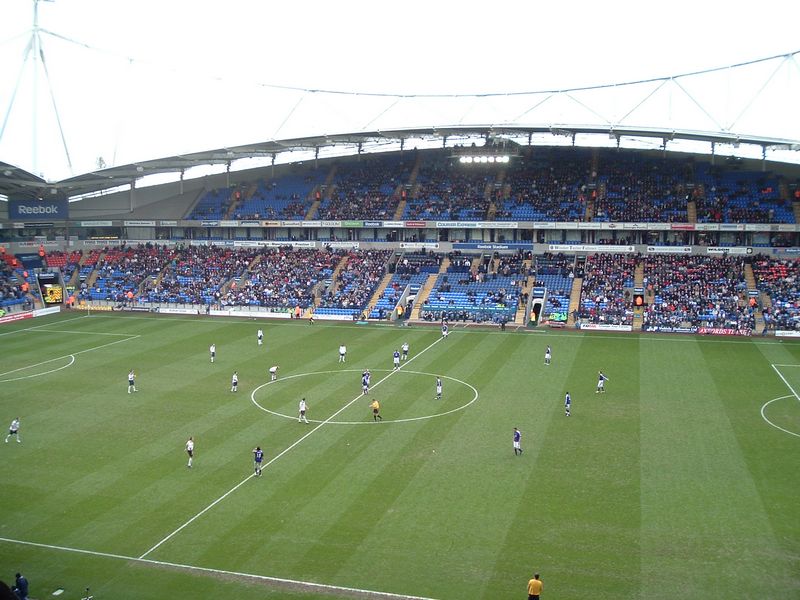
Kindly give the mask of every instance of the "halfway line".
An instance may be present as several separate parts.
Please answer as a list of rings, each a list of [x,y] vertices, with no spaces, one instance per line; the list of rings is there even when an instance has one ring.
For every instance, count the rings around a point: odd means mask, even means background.
[[[248,481],[255,476],[255,472],[251,474],[199,512],[183,524],[154,545],[140,556],[140,560],[144,558],[185,528]],[[269,466],[302,442],[325,425],[331,422],[332,420],[357,401],[363,398],[363,394],[359,394],[325,420],[320,423],[311,430],[263,465],[262,469]],[[372,388],[376,387],[385,381],[401,369],[441,341],[444,338],[440,337],[406,362],[397,369],[390,372],[376,383]]]
[[[772,367],[784,383],[792,393],[797,400],[800,401],[800,397],[798,394],[785,378],[775,365],[771,364]]]

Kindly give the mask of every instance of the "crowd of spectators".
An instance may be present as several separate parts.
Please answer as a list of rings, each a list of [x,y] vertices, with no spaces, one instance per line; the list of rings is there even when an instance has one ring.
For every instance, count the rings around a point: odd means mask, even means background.
[[[139,298],[141,302],[155,302],[201,304],[213,304],[220,300],[222,287],[232,278],[241,276],[248,267],[256,254],[255,250],[247,248],[234,249],[215,246],[187,246],[168,261],[162,277],[151,282]]]
[[[751,331],[754,326],[754,310],[748,301],[742,258],[729,257],[649,255],[644,258],[644,282],[646,287],[647,307],[644,313],[643,328],[650,329],[663,327],[674,328],[702,326],[732,329],[738,331]]]
[[[8,309],[11,305],[24,304],[26,299],[25,292],[22,284],[15,275],[14,270],[6,261],[0,259],[0,309]]]
[[[374,292],[386,272],[387,261],[393,252],[386,250],[376,250],[363,252],[351,251],[347,254],[347,262],[337,276],[333,286],[335,289],[324,294],[321,298],[318,307],[323,308],[337,308],[361,311],[366,307]]]
[[[309,197],[312,191],[319,183],[318,176],[307,175],[305,176],[294,174],[271,180],[259,180],[251,194],[247,198],[247,192],[241,202],[237,203],[234,213],[235,218],[243,220],[275,219],[286,220],[300,220],[304,219],[313,201]]]
[[[781,197],[777,180],[772,176],[764,172],[741,171],[732,170],[701,164],[697,168],[698,191],[696,201],[698,222],[713,222],[722,223],[731,222],[754,223],[790,223],[794,221],[791,202]]]
[[[588,255],[585,264],[578,315],[583,322],[622,325],[631,325],[633,320],[632,291],[637,258],[630,254],[603,254]]]
[[[765,306],[763,310],[764,319],[768,328],[772,330],[800,330],[800,275],[800,259],[780,259],[758,255],[753,261],[753,269],[759,291],[765,292],[770,298],[771,306]]]
[[[315,286],[331,276],[336,266],[343,256],[343,251],[339,250],[292,249],[290,246],[277,249],[266,250],[259,254],[257,261],[252,261],[245,277],[242,269],[235,276],[239,280],[233,282],[225,294],[219,296],[219,302],[223,307],[232,306],[255,306],[290,309],[298,307],[304,310],[313,304]]]
[[[156,278],[165,265],[176,256],[176,249],[167,246],[153,245],[148,243],[129,247],[106,248],[103,255],[96,265],[97,276],[92,287],[81,286],[78,299],[107,300],[121,302],[126,301],[139,292],[140,285],[149,278]]]
[[[667,159],[654,159],[640,154],[626,152],[614,156],[612,160],[604,161],[600,166],[599,186],[605,190],[596,200],[594,220],[621,222],[687,222],[687,197],[682,191],[682,186],[691,176],[691,165],[685,161],[675,158]]]
[[[323,200],[317,214],[317,218],[325,220],[349,220],[362,219],[389,220],[393,219],[401,198],[398,188],[409,179],[409,166],[401,161],[377,157],[364,157],[357,163],[351,164],[345,163],[338,167],[334,181],[335,187],[329,198]]]
[[[82,250],[74,250],[68,253],[56,250],[47,253],[45,259],[46,266],[50,268],[56,268],[61,269],[63,276],[65,282],[69,282],[77,269],[83,254]]]
[[[585,203],[591,197],[597,175],[591,168],[591,152],[585,149],[577,148],[566,149],[555,148],[517,158],[510,167],[503,183],[505,189],[503,201],[498,203],[495,219],[500,220],[572,221],[584,219],[585,211]]]
[[[411,253],[407,253],[402,256],[394,266],[396,273],[403,274],[418,274],[426,272],[431,273],[435,273],[439,270],[442,260],[442,256],[431,251],[429,252]]]
[[[420,169],[417,178],[417,184],[414,197],[409,199],[403,214],[403,219],[440,220],[485,220],[492,199],[486,197],[486,186],[494,182],[494,174],[487,170],[466,170],[454,168],[446,158],[427,160]]]

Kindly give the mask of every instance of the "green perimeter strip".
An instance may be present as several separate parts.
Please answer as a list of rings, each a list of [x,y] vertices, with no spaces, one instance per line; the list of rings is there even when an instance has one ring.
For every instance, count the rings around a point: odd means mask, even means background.
[[[138,558],[116,554],[33,542],[0,537],[1,542],[74,553],[121,560],[163,567],[167,567],[215,575],[224,575],[248,578],[255,580],[277,584],[296,586],[306,591],[324,593],[334,595],[338,593],[345,594],[358,598],[385,598],[395,600],[436,600],[431,598],[398,594],[302,581],[273,577],[262,575],[216,569],[149,559]]]

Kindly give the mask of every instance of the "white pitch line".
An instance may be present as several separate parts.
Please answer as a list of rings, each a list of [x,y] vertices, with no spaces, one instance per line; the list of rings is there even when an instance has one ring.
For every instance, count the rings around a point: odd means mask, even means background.
[[[81,354],[93,351],[113,345],[124,342],[140,337],[140,335],[133,335],[124,339],[118,340],[87,349],[74,352],[68,355],[61,356],[31,365],[24,366],[4,373],[0,373],[0,377],[2,377],[19,371],[32,368],[70,357]]]
[[[239,488],[255,476],[255,472],[251,474],[188,520],[141,555],[140,559],[145,557],[159,547]],[[263,465],[261,469],[265,469],[298,445],[325,425],[329,423],[336,417],[357,401],[363,398],[363,394],[360,394],[353,399],[326,419]],[[401,369],[404,366],[410,363],[445,338],[440,337],[428,346],[406,362],[397,370],[393,370],[371,387],[375,388]]]
[[[58,321],[53,323],[47,323],[40,325],[19,329],[12,331],[8,332],[0,333],[0,336],[5,336],[19,333],[24,332],[28,332],[37,330],[41,328],[47,327],[51,325],[57,325],[66,322],[72,321],[78,319],[83,319],[87,318],[85,315],[83,316],[75,317]]]
[[[4,383],[17,381],[25,379],[30,379],[47,375],[67,368],[73,365],[76,359],[73,355],[70,355],[70,362],[60,367],[46,371],[30,375],[26,375],[9,379],[0,379],[0,383]]]
[[[793,397],[789,395],[777,398],[776,398],[765,403],[761,408],[760,412],[763,420],[772,426],[786,433],[796,437],[800,437],[800,434],[791,431],[779,426],[768,419],[765,414],[765,409],[772,403],[779,400],[782,400]]]
[[[785,378],[779,370],[773,363],[771,365],[773,369],[778,375],[787,387],[798,401],[800,401],[800,397],[798,394]]]
[[[467,403],[447,411],[424,416],[395,419],[384,419],[381,423],[405,423],[431,419],[448,415],[465,409],[478,400],[479,396],[478,390],[470,384],[462,380],[450,376],[440,375],[444,379],[454,381],[471,389],[474,393],[473,398]],[[269,414],[291,420],[296,420],[298,415],[287,415],[270,410],[260,405],[254,398],[255,393],[263,387],[290,379],[312,375],[348,372],[361,372],[357,369],[343,369],[341,370],[330,370],[297,374],[284,377],[275,381],[271,381],[255,388],[251,394],[251,401],[260,409]],[[333,425],[372,425],[372,421],[329,421]],[[437,375],[432,373],[413,371],[407,371],[405,373],[437,377]],[[317,419],[309,419],[309,423],[322,423]],[[372,369],[376,372],[385,371],[392,371],[387,369]]]
[[[340,586],[288,579],[269,576],[203,567],[150,559],[139,558],[110,553],[75,548],[0,537],[0,541],[8,543],[47,549],[134,562],[212,574],[242,577],[260,581],[278,584],[291,585],[303,588],[307,591],[332,592],[346,593],[356,597],[375,598],[384,598],[392,600],[436,600],[430,598]]]
[[[126,336],[130,336],[135,334],[101,332],[85,331],[66,330],[44,329],[39,329],[30,332],[35,333],[63,333],[81,335],[115,336],[119,337]]]

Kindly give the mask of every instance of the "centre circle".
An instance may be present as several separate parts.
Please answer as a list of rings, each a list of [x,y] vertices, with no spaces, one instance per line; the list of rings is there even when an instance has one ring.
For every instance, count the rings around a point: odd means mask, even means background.
[[[376,387],[392,376],[401,376],[405,374],[435,378],[439,377],[443,380],[449,381],[465,387],[472,391],[473,395],[469,401],[451,409],[421,416],[395,419],[383,419],[382,423],[394,423],[411,422],[432,419],[448,415],[465,409],[479,399],[479,392],[474,386],[462,380],[450,376],[402,369],[395,371],[383,369],[375,369],[372,373],[389,373],[372,386]],[[256,407],[265,412],[275,416],[293,420],[297,420],[297,414],[287,414],[267,408],[258,402],[256,395],[261,389],[280,384],[289,380],[320,375],[348,373],[362,373],[357,369],[341,369],[301,373],[287,376],[261,384],[251,392],[251,400]],[[308,418],[309,423],[340,425],[372,425],[373,421],[369,420],[359,421],[346,421],[336,420],[329,418],[324,420]],[[363,393],[347,401],[339,407],[339,412],[343,412],[347,408],[364,398]],[[442,402],[440,399],[435,402]]]

